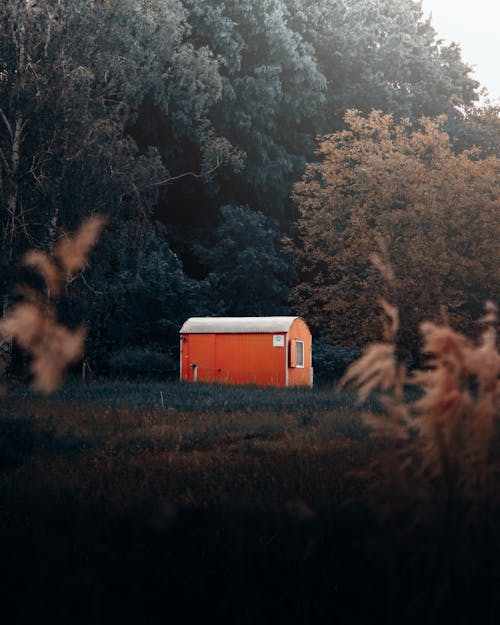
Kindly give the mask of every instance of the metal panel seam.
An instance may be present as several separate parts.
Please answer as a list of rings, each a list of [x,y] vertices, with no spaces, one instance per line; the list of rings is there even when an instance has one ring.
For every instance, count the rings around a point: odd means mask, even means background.
[[[182,348],[183,338],[181,335],[180,342],[180,365],[179,380],[182,381]]]
[[[285,382],[285,387],[289,387],[289,378],[288,361],[289,353],[288,355],[289,343],[289,336],[288,331],[285,339],[286,343],[285,362],[285,378],[286,384]]]

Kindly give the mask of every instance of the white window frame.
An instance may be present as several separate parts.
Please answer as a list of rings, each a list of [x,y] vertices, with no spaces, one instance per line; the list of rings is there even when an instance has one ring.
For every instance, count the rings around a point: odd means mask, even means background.
[[[295,338],[296,344],[295,354],[296,360],[295,367],[298,368],[305,368],[305,344],[304,340],[296,339]],[[301,352],[302,356],[302,364],[299,364],[298,357],[298,344],[301,344],[302,346]]]

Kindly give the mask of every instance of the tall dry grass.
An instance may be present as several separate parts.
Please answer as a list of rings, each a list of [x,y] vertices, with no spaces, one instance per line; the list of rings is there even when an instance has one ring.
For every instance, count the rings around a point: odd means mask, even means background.
[[[84,222],[72,236],[64,234],[50,255],[40,250],[32,250],[24,256],[24,265],[37,271],[45,282],[46,294],[27,287],[22,287],[19,291],[22,296],[22,301],[13,307],[0,321],[0,339],[13,340],[31,355],[31,371],[33,375],[33,385],[36,390],[46,393],[56,390],[62,382],[67,367],[79,359],[83,352],[86,331],[83,327],[72,331],[60,323],[58,319],[56,301],[64,286],[79,272],[86,266],[89,253],[97,241],[106,220],[100,216],[94,216]]]
[[[384,340],[367,346],[361,358],[349,367],[341,381],[341,386],[352,385],[357,389],[360,401],[375,393],[383,408],[382,414],[368,413],[364,418],[371,429],[371,436],[379,440],[378,453],[363,476],[380,512],[385,516],[410,505],[414,519],[442,505],[447,510],[459,500],[472,516],[485,504],[498,504],[499,497],[496,486],[500,471],[497,443],[500,408],[500,357],[497,344],[498,307],[492,302],[486,302],[484,316],[477,321],[481,327],[480,338],[475,341],[454,330],[443,313],[441,323],[423,322],[420,326],[425,367],[409,374],[403,364],[398,362],[397,339],[399,324],[398,309],[382,298],[380,304],[384,314]],[[386,257],[377,254],[372,259],[387,281],[393,275]],[[417,398],[412,400],[404,399],[410,386]]]

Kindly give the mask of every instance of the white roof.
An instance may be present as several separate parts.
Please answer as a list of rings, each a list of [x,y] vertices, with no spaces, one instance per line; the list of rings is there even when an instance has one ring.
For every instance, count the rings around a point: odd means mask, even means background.
[[[260,333],[288,332],[293,322],[300,317],[292,316],[272,316],[268,317],[192,317],[185,322],[180,330],[180,333]]]

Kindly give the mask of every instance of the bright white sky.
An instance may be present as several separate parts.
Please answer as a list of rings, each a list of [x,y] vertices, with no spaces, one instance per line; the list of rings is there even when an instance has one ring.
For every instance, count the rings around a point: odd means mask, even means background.
[[[462,52],[462,59],[468,64],[473,66],[475,70],[474,77],[484,86],[488,89],[490,98],[496,101],[500,100],[500,0],[422,0],[423,11],[426,18],[432,11],[432,22],[439,37],[448,41],[454,41],[460,44]]]

